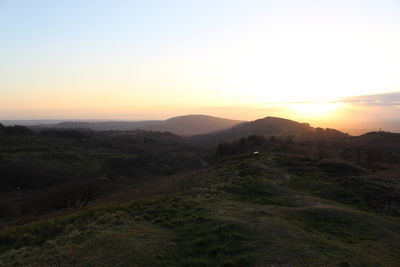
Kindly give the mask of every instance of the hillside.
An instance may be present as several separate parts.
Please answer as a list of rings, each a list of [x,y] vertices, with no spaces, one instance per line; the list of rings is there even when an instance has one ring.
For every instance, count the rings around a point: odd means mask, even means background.
[[[109,194],[146,182],[158,177],[201,168],[204,164],[196,150],[184,143],[183,138],[168,132],[149,132],[140,130],[125,132],[97,132],[86,130],[72,130],[48,129],[37,133],[22,126],[1,127],[0,123],[0,228],[3,223],[15,220],[23,220],[37,216],[41,216],[64,210],[80,208],[105,197]]]
[[[242,134],[273,134],[290,132],[309,131],[313,129],[309,124],[305,123],[301,123],[291,120],[282,118],[274,117],[265,117],[267,118],[260,119],[250,122],[246,122],[236,126],[231,129],[231,131],[236,132]]]
[[[90,122],[75,122],[69,121],[56,124],[51,124],[36,126],[42,128],[62,128],[66,129],[77,128],[83,128],[97,131],[118,130],[124,131],[131,130],[138,130],[136,129],[151,131],[158,131],[162,132],[167,131],[179,135],[184,136],[209,133],[215,131],[231,127],[242,122],[240,121],[214,117],[205,115],[188,115],[171,118],[166,120],[152,121],[112,121]]]
[[[319,162],[300,157],[268,153],[259,155],[244,155],[223,161],[213,167],[182,179],[163,178],[169,184],[159,191],[148,192],[148,196],[142,197],[130,202],[105,205],[24,225],[7,227],[0,230],[0,264],[7,266],[312,266],[398,266],[400,259],[400,227],[399,214],[399,181],[392,181],[392,185],[376,184],[379,179],[375,179],[368,171],[353,165],[329,161]],[[387,190],[393,191],[393,208],[389,214],[384,197]],[[142,186],[142,191],[155,185]]]
[[[222,130],[213,132],[208,134],[192,136],[190,139],[191,142],[195,144],[217,145],[218,143],[225,142],[237,139],[243,137],[247,137],[248,135],[277,136],[298,135],[302,133],[306,133],[314,131],[313,127],[306,123],[301,123],[294,121],[286,119],[273,117],[266,117],[264,118],[249,122],[244,122],[227,129]]]
[[[192,141],[200,136],[184,137],[167,132],[137,130],[133,131],[94,131],[86,129],[46,129],[35,131],[23,126],[0,126],[0,266],[304,266],[397,266],[400,259],[400,182],[398,178],[400,171],[400,134],[376,132],[354,137],[333,129],[314,128],[306,124],[284,119],[267,117],[253,122],[245,123],[200,137],[217,136],[229,141],[218,144],[211,138],[204,146]]]
[[[146,130],[161,131],[167,131],[184,136],[188,136],[198,134],[202,134],[211,132],[223,129],[229,128],[242,122],[238,120],[233,120],[215,117],[203,115],[186,115],[172,118],[164,121],[158,125],[152,125],[145,128]]]

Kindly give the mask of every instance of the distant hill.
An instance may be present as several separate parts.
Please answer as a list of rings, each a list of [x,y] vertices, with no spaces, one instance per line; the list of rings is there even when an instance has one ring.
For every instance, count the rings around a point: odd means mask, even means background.
[[[347,132],[352,135],[362,135],[369,132],[380,131],[382,131],[400,133],[400,121],[398,120],[387,120],[389,121],[381,120],[383,121],[359,122],[354,122],[349,125],[350,124],[341,124],[335,125],[335,127],[345,132]]]
[[[354,143],[363,144],[379,143],[381,145],[386,144],[384,145],[395,146],[400,146],[400,133],[396,133],[380,131],[381,132],[371,132],[364,134],[360,136],[353,137],[352,139]]]
[[[223,129],[229,128],[242,122],[242,121],[215,117],[204,115],[188,115],[176,117],[166,120],[159,124],[154,124],[146,128],[146,130],[163,131],[168,131],[176,134],[189,136],[188,135],[202,134],[211,132]]]
[[[354,152],[352,153],[362,158],[366,161],[379,161],[395,163],[400,163],[400,133],[382,132],[373,132],[367,133],[363,135],[349,138],[347,143],[352,145]]]
[[[293,132],[304,131],[309,131],[315,129],[307,123],[301,123],[291,120],[282,118],[274,117],[265,117],[267,118],[260,119],[250,122],[243,123],[232,128],[231,131],[232,132],[240,134],[244,133],[247,134],[272,134]]]
[[[201,144],[199,143],[208,144],[217,144],[217,143],[229,141],[250,135],[261,135],[265,136],[272,135],[285,135],[292,134],[297,135],[301,133],[308,132],[312,132],[316,129],[312,127],[307,123],[301,123],[294,121],[286,119],[274,117],[265,117],[267,118],[259,119],[254,121],[241,123],[230,128],[203,135],[191,136],[191,142]]]
[[[12,126],[16,125],[25,126],[44,125],[45,124],[54,124],[62,122],[67,120],[51,119],[45,120],[37,119],[34,119],[30,120],[0,120],[0,123],[4,125],[5,126]]]
[[[382,163],[385,164],[396,164],[400,163],[400,133],[382,132],[384,131],[366,133],[360,136],[351,136],[335,129],[327,128],[312,127],[307,123],[301,123],[287,119],[272,117],[268,117],[254,121],[242,123],[225,130],[217,131],[209,134],[192,136],[188,138],[190,143],[206,149],[211,149],[218,146],[217,154],[226,155],[231,155],[254,151],[277,151],[296,154],[304,154],[312,158],[335,158],[368,166],[373,163],[377,166]]]
[[[159,132],[168,131],[177,135],[186,136],[202,134],[229,128],[242,122],[242,121],[215,117],[204,115],[187,115],[172,118],[165,120],[134,121],[111,121],[89,122],[81,122],[77,121],[75,122],[71,121],[54,124],[48,124],[38,125],[35,127],[48,128],[62,128],[66,129],[77,128],[83,128],[97,131],[112,130],[138,130],[136,129],[151,131],[161,131]]]

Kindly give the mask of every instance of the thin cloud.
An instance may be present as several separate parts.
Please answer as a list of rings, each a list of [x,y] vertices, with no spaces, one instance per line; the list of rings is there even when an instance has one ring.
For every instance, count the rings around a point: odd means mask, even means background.
[[[382,107],[389,107],[393,108],[398,109],[400,108],[400,92],[394,92],[392,93],[370,95],[355,96],[351,97],[343,98],[339,101],[342,102],[347,103],[355,105],[371,106]]]

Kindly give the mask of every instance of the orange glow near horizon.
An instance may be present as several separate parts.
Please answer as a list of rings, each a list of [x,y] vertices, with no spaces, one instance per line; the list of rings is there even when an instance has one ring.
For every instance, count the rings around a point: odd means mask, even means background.
[[[296,117],[300,117],[314,119],[324,119],[328,120],[333,117],[335,117],[338,113],[344,107],[343,103],[321,102],[309,102],[305,103],[295,103],[287,105],[289,109],[294,113]]]
[[[329,122],[339,118],[342,115],[343,111],[351,106],[343,103],[331,102],[322,102],[312,101],[314,102],[276,103],[262,105],[258,104],[240,105],[228,105],[198,106],[189,104],[185,105],[143,105],[139,106],[128,105],[112,106],[91,104],[86,106],[80,105],[76,102],[74,107],[69,109],[58,109],[54,106],[44,109],[39,109],[35,106],[27,107],[23,110],[0,111],[1,115],[0,119],[83,119],[137,120],[150,120],[167,119],[172,117],[193,114],[201,114],[232,119],[251,121],[269,116],[280,117],[295,120],[302,122]],[[14,116],[8,116],[8,114],[14,114]],[[31,116],[25,116],[28,112]]]
[[[159,119],[188,114],[203,114],[241,120],[252,120],[269,116],[282,117],[305,122],[312,121],[329,122],[342,119],[386,119],[399,118],[398,103],[387,104],[388,98],[380,98],[381,102],[345,100],[355,96],[377,95],[400,91],[400,6],[394,1],[384,0],[362,4],[350,1],[249,1],[235,1],[221,0],[217,1],[148,1],[125,1],[117,4],[112,1],[102,1],[93,8],[91,1],[54,1],[50,4],[22,4],[17,1],[6,1],[0,7],[0,59],[0,120],[53,118],[62,119]]]

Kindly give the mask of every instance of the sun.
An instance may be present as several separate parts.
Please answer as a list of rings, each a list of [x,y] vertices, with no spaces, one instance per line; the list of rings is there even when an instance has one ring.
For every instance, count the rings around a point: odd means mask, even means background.
[[[293,112],[296,117],[311,118],[325,118],[333,116],[334,114],[342,108],[342,104],[341,103],[331,102],[304,102],[300,103],[291,103],[287,105],[290,111]]]

